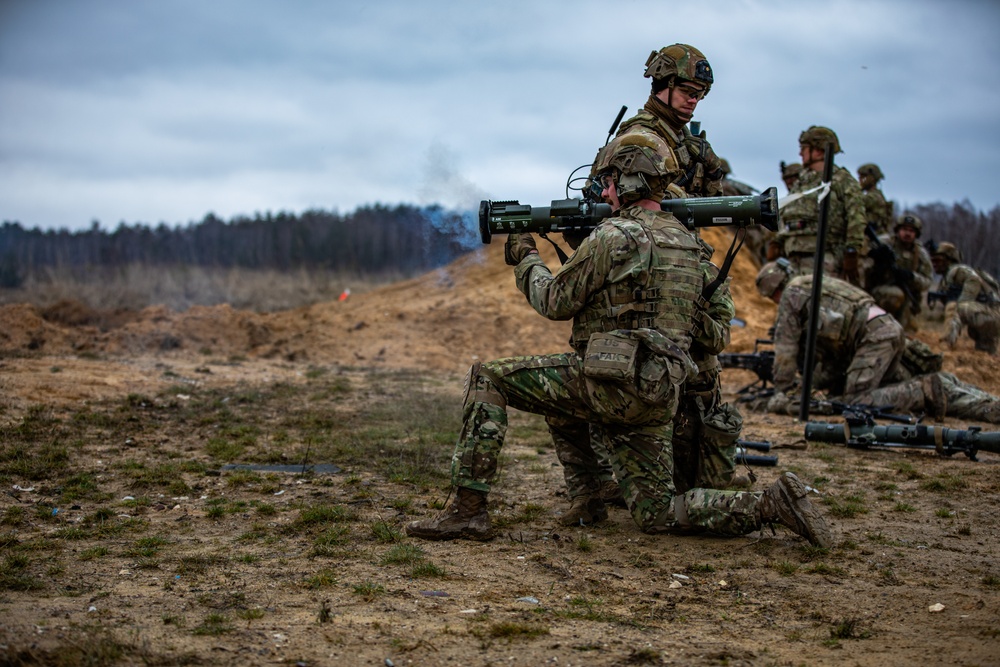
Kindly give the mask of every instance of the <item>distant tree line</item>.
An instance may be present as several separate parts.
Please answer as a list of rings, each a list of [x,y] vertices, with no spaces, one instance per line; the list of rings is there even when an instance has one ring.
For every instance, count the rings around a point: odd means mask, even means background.
[[[104,231],[96,222],[86,231],[24,229],[19,223],[5,222],[0,229],[0,287],[18,287],[27,276],[46,268],[118,267],[132,264],[155,265],[189,265],[205,267],[286,270],[305,268],[330,269],[366,275],[383,273],[410,274],[444,265],[478,244],[478,235],[470,214],[446,211],[438,206],[423,207],[375,204],[360,208],[349,214],[312,210],[299,214],[285,213],[235,217],[227,223],[210,213],[202,221],[184,226],[121,224],[113,231]]]
[[[1000,212],[1000,206],[994,208],[988,213],[978,212],[968,200],[950,205],[938,203],[910,206],[907,212],[915,213],[922,221],[924,226],[920,241],[927,243],[951,242],[960,250],[964,263],[983,269],[995,276],[1000,276]]]

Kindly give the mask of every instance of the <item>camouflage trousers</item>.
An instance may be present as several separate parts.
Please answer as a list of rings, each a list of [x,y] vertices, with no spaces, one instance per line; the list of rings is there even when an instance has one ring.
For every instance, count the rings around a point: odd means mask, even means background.
[[[892,377],[902,357],[905,345],[905,338],[901,325],[891,317],[884,315],[870,318],[866,323],[854,355],[846,371],[844,385],[842,392],[845,396],[856,394],[877,388],[886,376]]]
[[[957,313],[961,323],[967,327],[970,338],[974,341],[976,350],[986,351],[995,354],[1000,340],[1000,304],[990,304],[971,301],[967,302],[959,302],[957,306]]]
[[[1000,398],[993,395],[975,386],[960,380],[953,374],[945,372],[919,376],[903,382],[891,384],[843,399],[848,402],[878,405],[891,405],[898,412],[919,412],[925,409],[930,378],[933,374],[938,378],[947,403],[946,416],[950,417],[983,421],[991,423],[1000,423]]]
[[[497,470],[497,461],[505,439],[508,423],[507,406],[553,419],[595,424],[593,431],[607,451],[632,517],[643,532],[656,532],[695,527],[724,535],[743,535],[760,527],[757,508],[761,493],[694,488],[678,495],[674,482],[671,415],[651,416],[640,423],[620,423],[610,420],[584,381],[580,356],[573,353],[509,358],[472,366],[468,376],[463,411],[464,422],[452,460],[452,481],[455,486],[488,492]]]

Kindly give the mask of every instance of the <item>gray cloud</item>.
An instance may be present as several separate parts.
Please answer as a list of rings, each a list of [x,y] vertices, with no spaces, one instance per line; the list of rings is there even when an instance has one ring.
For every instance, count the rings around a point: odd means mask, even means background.
[[[560,2],[338,2],[93,0],[61,3],[8,0],[0,5],[0,217],[30,226],[86,227],[91,220],[187,222],[211,211],[224,217],[261,210],[350,209],[362,204],[430,201],[457,206],[481,196],[541,203],[561,196],[570,170],[591,160],[622,103],[636,111],[649,93],[641,68],[650,50],[675,41],[691,42],[707,53],[718,82],[696,113],[717,151],[731,162],[735,176],[759,187],[778,184],[777,163],[797,158],[797,134],[813,123],[830,125],[840,136],[848,169],[873,160],[887,173],[886,194],[902,203],[969,200],[982,209],[1000,204],[991,176],[1000,169],[999,9],[993,3],[966,1],[721,2],[685,7],[653,0]]]

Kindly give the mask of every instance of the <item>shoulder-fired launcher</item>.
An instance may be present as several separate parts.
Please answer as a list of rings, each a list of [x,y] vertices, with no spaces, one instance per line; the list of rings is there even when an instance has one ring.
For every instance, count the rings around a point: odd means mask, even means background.
[[[521,204],[517,201],[480,201],[479,224],[483,244],[490,244],[493,234],[572,232],[589,232],[603,220],[614,216],[610,205],[573,198],[553,201],[546,207]],[[661,205],[663,210],[671,213],[690,229],[714,226],[729,226],[746,227],[758,224],[772,231],[778,231],[778,201],[776,188],[772,187],[757,195],[672,199],[662,200]]]
[[[849,447],[865,449],[872,447],[881,448],[906,448],[932,450],[943,456],[950,456],[956,453],[962,453],[972,460],[976,460],[977,452],[981,450],[1000,454],[1000,432],[986,432],[975,426],[965,430],[919,424],[913,425],[879,425],[858,420],[853,423],[841,424],[831,424],[823,422],[806,423],[805,438],[811,441],[845,444]]]

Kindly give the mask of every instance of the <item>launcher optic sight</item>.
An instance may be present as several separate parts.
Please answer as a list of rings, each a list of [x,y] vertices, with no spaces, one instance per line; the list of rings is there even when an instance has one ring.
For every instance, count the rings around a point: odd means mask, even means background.
[[[596,203],[577,198],[553,200],[548,207],[523,205],[516,201],[480,201],[479,224],[483,244],[490,244],[493,234],[571,232],[588,232],[597,226],[602,220],[613,216],[610,204]],[[778,230],[778,204],[777,189],[772,187],[757,195],[672,199],[663,200],[660,205],[664,211],[671,213],[690,229],[717,226],[729,226],[746,227],[758,224],[774,232]]]

